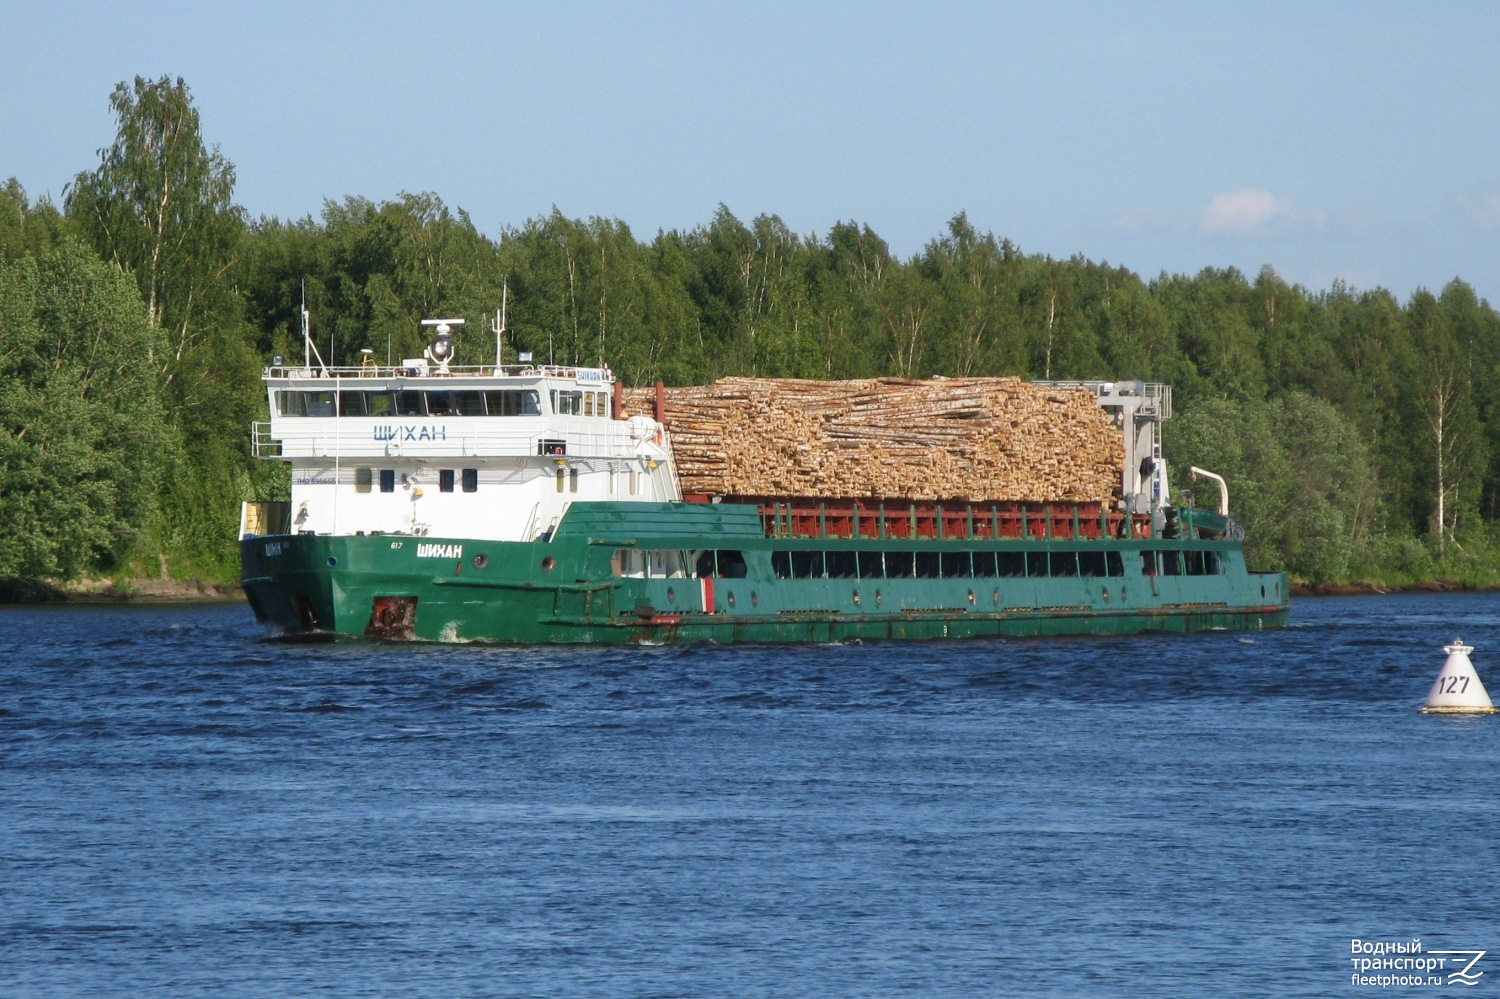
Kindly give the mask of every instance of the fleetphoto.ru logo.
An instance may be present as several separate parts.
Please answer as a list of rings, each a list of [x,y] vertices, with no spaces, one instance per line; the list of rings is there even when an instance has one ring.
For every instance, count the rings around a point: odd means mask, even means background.
[[[1420,937],[1407,941],[1386,942],[1365,941],[1355,938],[1351,940],[1352,985],[1385,988],[1396,986],[1476,986],[1485,973],[1476,966],[1488,951],[1444,949],[1424,951]]]

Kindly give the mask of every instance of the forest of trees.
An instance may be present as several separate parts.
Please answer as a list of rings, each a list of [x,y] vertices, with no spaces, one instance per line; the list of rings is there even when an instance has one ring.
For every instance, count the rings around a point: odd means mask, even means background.
[[[1500,315],[1460,279],[1401,303],[1387,291],[1290,286],[1268,267],[1251,277],[1231,268],[1144,278],[1120,266],[1027,254],[1008,240],[977,231],[961,211],[914,257],[900,260],[868,225],[839,221],[825,235],[793,233],[776,215],[742,221],[721,205],[706,225],[640,240],[619,219],[570,219],[557,210],[489,236],[432,193],[325,203],[318,219],[250,218],[234,201],[234,166],[202,140],[199,113],[183,80],[135,78],[110,96],[119,130],[96,164],[68,184],[60,206],[30,199],[13,179],[0,195],[0,578],[236,578],[238,503],[286,489],[280,464],[250,459],[248,425],[266,414],[259,369],[274,355],[301,356],[300,317],[305,301],[320,351],[330,363],[356,363],[364,346],[382,360],[420,354],[419,319],[460,315],[459,357],[493,357],[487,321],[508,295],[508,347],[562,363],[608,363],[628,385],[698,383],[728,374],[815,377],[1018,375],[1038,379],[1146,379],[1172,384],[1175,415],[1163,428],[1167,458],[1178,470],[1197,463],[1227,476],[1252,563],[1320,582],[1360,579],[1395,584],[1438,578],[1493,583],[1500,550]]]

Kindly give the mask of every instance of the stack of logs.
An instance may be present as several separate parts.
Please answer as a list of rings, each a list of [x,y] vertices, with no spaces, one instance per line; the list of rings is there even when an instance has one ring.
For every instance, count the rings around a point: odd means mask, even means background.
[[[919,381],[890,378],[830,382],[786,379],[725,378],[707,386],[667,388],[664,420],[670,433],[683,492],[719,496],[852,498],[989,501],[1107,501],[1118,490],[1123,442],[1091,390],[1035,386],[1016,378],[962,378]],[[626,409],[633,414],[653,413],[655,389],[626,390]]]

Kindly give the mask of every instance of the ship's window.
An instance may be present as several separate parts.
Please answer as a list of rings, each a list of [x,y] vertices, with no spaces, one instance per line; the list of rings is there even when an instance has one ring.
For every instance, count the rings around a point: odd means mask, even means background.
[[[1025,552],[1026,564],[1026,575],[1031,578],[1044,578],[1048,576],[1048,563],[1046,551],[1036,552]]]
[[[822,551],[793,551],[792,556],[792,573],[795,578],[818,578],[824,576],[823,555]]]
[[[1165,576],[1177,576],[1182,574],[1180,552],[1174,550],[1159,552],[1161,569],[1161,574]]]
[[[277,392],[277,403],[279,414],[283,416],[301,416],[306,414],[303,403],[303,397],[301,393],[288,391]]]
[[[583,394],[584,411],[582,415],[591,416],[595,415],[594,408],[594,393],[588,392]]]
[[[561,494],[564,490],[565,472],[564,468],[556,468],[555,475],[556,491]]]
[[[914,557],[912,551],[901,552],[887,551],[885,555],[885,569],[887,578],[911,578],[914,574]]]
[[[1108,551],[1106,554],[1107,575],[1117,577],[1124,576],[1123,560],[1120,552],[1116,551]]]
[[[576,467],[569,470],[569,491],[573,493],[578,493],[579,477],[579,471]]]
[[[426,415],[425,401],[425,392],[408,390],[395,392],[397,415],[406,416],[419,416]]]
[[[846,551],[827,551],[825,555],[826,573],[829,578],[851,579],[856,578],[857,568],[857,560],[854,552]]]
[[[616,576],[640,576],[643,571],[644,562],[640,551],[633,549],[620,549],[615,551],[611,558],[611,573]]]
[[[1143,574],[1150,576],[1158,574],[1157,559],[1157,553],[1153,551],[1145,550],[1141,551],[1142,569]]]
[[[944,578],[966,578],[974,575],[969,552],[945,552],[941,554],[942,568],[942,574]]]
[[[940,557],[938,552],[917,552],[915,558],[916,563],[915,569],[917,578],[930,579],[940,578]]]
[[[369,393],[361,391],[340,391],[339,396],[340,413],[345,416],[364,416],[369,415]]]
[[[695,563],[697,576],[701,578],[714,576],[726,578],[746,578],[747,568],[742,551],[736,550],[704,550],[699,555]]]
[[[773,572],[776,578],[783,579],[791,578],[791,553],[786,551],[773,551],[771,557]]]
[[[1101,577],[1106,575],[1105,558],[1105,553],[1101,551],[1080,551],[1078,557],[1079,575],[1086,577]]]
[[[748,574],[746,562],[742,550],[721,550],[716,553],[718,575],[727,578],[746,578]]]
[[[484,392],[488,416],[531,416],[540,414],[539,395],[535,390],[499,390]]]
[[[649,576],[660,578],[681,578],[686,577],[684,553],[679,550],[657,550],[649,552]]]
[[[394,414],[393,398],[391,393],[387,392],[368,393],[368,413],[372,416],[389,416]]]
[[[441,469],[439,472],[439,484],[440,492],[449,493],[454,492],[454,481],[455,479],[454,470],[450,469]]]
[[[1058,552],[1054,551],[1051,555],[1050,562],[1050,575],[1057,577],[1075,577],[1079,575],[1079,564],[1076,552],[1068,551]]]
[[[537,454],[545,456],[552,455],[562,455],[566,454],[566,441],[561,439],[544,439],[538,440],[537,450]]]
[[[361,493],[368,493],[372,491],[373,477],[373,469],[366,467],[357,467],[355,470],[355,484],[356,492]]]
[[[458,391],[453,393],[456,414],[460,416],[485,416],[485,407],[483,393],[476,391]]]
[[[873,551],[863,550],[858,553],[858,566],[860,579],[877,579],[884,577],[884,567],[881,551]]]
[[[455,408],[451,393],[446,391],[430,391],[426,393],[427,411],[429,415],[440,416],[454,415]]]
[[[974,577],[989,578],[996,576],[996,553],[985,551],[971,553]]]
[[[394,492],[395,486],[395,473],[394,469],[381,469],[379,473],[380,491],[383,493],[390,493]]]
[[[1183,552],[1187,574],[1192,575],[1214,575],[1222,573],[1222,563],[1218,552],[1214,551],[1193,551]]]
[[[603,392],[595,393],[596,399],[596,412],[598,416],[606,417],[611,415],[608,399],[608,394]]]
[[[578,391],[554,390],[550,392],[553,412],[558,415],[580,415],[582,408],[582,393]]]
[[[998,576],[1005,578],[1019,578],[1026,576],[1026,558],[1024,553],[1013,551],[998,552],[996,557]]]
[[[473,468],[467,468],[462,470],[461,483],[463,492],[472,493],[477,491],[478,479],[477,469]]]

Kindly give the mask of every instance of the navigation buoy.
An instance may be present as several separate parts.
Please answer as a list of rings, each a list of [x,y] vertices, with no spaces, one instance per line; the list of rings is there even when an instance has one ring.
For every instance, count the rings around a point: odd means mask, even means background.
[[[1496,711],[1469,658],[1469,654],[1474,648],[1462,643],[1461,639],[1455,639],[1453,643],[1444,647],[1447,656],[1422,711],[1430,713],[1451,713],[1492,714]]]

